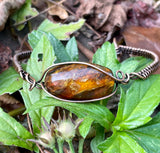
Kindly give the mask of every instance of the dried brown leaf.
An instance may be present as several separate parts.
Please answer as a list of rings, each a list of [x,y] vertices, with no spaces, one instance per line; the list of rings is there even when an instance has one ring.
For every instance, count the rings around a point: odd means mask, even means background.
[[[55,15],[59,17],[59,18],[63,20],[68,18],[68,14],[66,10],[61,7],[62,6],[64,5],[60,4],[59,3],[60,6],[54,4],[48,1],[47,0],[48,7],[53,7],[47,12],[51,15]]]
[[[107,32],[113,30],[115,26],[122,27],[123,27],[126,20],[126,11],[127,11],[124,7],[119,4],[113,4],[114,2],[114,0],[108,1],[110,0],[105,1],[95,0],[90,0],[89,4],[88,1],[80,0],[81,4],[76,13],[78,17],[87,17],[87,21],[96,29],[98,29],[103,32]]]
[[[152,6],[148,4],[143,2],[144,1],[137,1],[131,5],[131,8],[128,14],[129,21],[128,19],[127,24],[128,25],[140,26],[147,27],[160,27],[160,13],[156,12],[156,11]]]
[[[32,4],[36,7],[40,9],[44,9],[44,8],[46,1],[47,0],[32,0]]]
[[[95,15],[95,11],[98,9],[104,8],[109,5],[111,5],[116,1],[114,0],[104,0],[106,1],[102,0],[89,0],[91,1],[83,0],[79,0],[81,4],[76,13],[79,17],[85,16],[90,15],[88,16],[93,16]]]
[[[9,15],[10,15],[13,10],[18,9],[24,4],[25,0],[0,0],[0,30],[1,32],[4,28],[4,27]]]
[[[156,27],[151,28],[137,27],[133,26],[131,27],[130,27],[124,30],[123,34],[125,41],[128,46],[150,50],[156,53],[159,57],[160,59],[160,28],[156,28]],[[160,74],[160,69],[155,73]]]
[[[12,52],[10,48],[6,46],[4,46],[4,45],[0,43],[0,73],[6,70],[7,68],[8,70],[10,59],[11,61]]]
[[[78,17],[79,16],[80,17],[89,15],[93,16],[91,15],[94,14],[94,8],[96,5],[96,0],[90,0],[90,2],[83,0],[79,0],[81,4],[76,13]]]
[[[4,104],[16,104],[21,103],[19,101],[10,95],[8,94],[3,94],[5,95],[0,95],[0,102],[2,102]]]
[[[77,41],[78,47],[81,52],[91,61],[93,56],[93,52],[88,49],[82,45],[79,41]]]
[[[124,9],[120,4],[116,4],[118,5],[113,5],[113,7],[108,19],[106,23],[105,21],[105,23],[101,29],[101,31],[110,31],[114,29],[114,27],[118,27],[122,28],[124,25],[127,19],[125,10]]]
[[[65,7],[66,7],[71,11],[75,13],[77,9],[77,7],[78,7],[80,3],[79,0],[67,0],[63,3]]]

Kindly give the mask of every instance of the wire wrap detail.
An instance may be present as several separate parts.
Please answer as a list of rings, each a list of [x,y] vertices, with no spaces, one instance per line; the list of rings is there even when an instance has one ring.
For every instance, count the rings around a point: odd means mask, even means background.
[[[145,78],[149,77],[149,75],[155,71],[156,71],[159,66],[159,57],[153,52],[148,50],[137,48],[136,48],[125,46],[120,45],[117,49],[116,48],[118,55],[119,53],[131,55],[142,56],[148,58],[153,59],[153,62],[149,65],[140,71],[138,72],[133,72],[129,74],[131,79],[139,78],[143,79],[147,79]]]

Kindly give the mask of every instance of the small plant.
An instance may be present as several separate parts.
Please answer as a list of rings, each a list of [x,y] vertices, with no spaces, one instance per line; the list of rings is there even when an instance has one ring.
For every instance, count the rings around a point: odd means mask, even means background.
[[[72,144],[72,140],[76,133],[77,126],[68,119],[66,120],[60,120],[55,123],[49,124],[55,107],[58,106],[66,109],[75,114],[79,119],[83,120],[78,129],[80,134],[79,149],[79,153],[83,153],[83,143],[91,129],[94,129],[95,133],[91,142],[91,146],[92,152],[97,153],[101,151],[105,153],[123,153],[127,152],[132,153],[155,153],[159,152],[160,146],[160,116],[159,112],[154,118],[150,117],[155,109],[159,104],[160,98],[160,89],[158,85],[160,82],[160,75],[153,75],[145,80],[135,80],[128,85],[124,86],[120,86],[119,95],[120,93],[120,100],[116,117],[112,113],[106,106],[107,99],[91,103],[69,103],[57,100],[49,96],[42,90],[34,88],[32,91],[29,91],[29,84],[21,79],[16,71],[12,68],[11,68],[0,75],[0,94],[8,93],[12,93],[19,90],[21,94],[23,98],[27,111],[25,112],[30,116],[33,128],[33,136],[19,123],[0,109],[0,123],[1,121],[0,130],[0,142],[6,145],[13,145],[22,147],[31,150],[36,150],[34,143],[28,140],[35,140],[45,147],[51,148],[56,152],[58,152],[54,145],[57,140],[60,152],[63,152],[63,141],[67,141],[70,147],[71,153],[75,152]],[[26,71],[38,81],[46,68],[55,63],[70,61],[78,61],[78,51],[75,39],[74,37],[69,40],[66,47],[55,37],[49,32],[43,31],[42,24],[39,29],[29,34],[29,42],[33,50],[33,51],[26,67]],[[114,45],[107,42],[105,42],[102,47],[98,49],[93,58],[93,63],[108,67],[115,73],[117,70],[121,70],[126,73],[138,70],[150,61],[142,57],[132,57],[120,63],[117,59]],[[69,126],[73,128],[71,135],[67,136],[65,128]],[[40,131],[38,127],[42,127],[44,121],[46,126],[45,130]],[[109,137],[105,137],[105,133],[111,131],[113,134]],[[41,121],[44,116],[45,120]],[[37,134],[39,139],[36,139]],[[18,90],[22,87],[24,89]]]

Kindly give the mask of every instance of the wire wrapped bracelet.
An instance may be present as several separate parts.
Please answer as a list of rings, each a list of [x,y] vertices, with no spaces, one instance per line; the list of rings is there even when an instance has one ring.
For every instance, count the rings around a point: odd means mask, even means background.
[[[37,81],[28,73],[23,70],[21,64],[20,66],[20,61],[24,59],[28,59],[33,51],[27,51],[19,53],[14,56],[13,61],[15,68],[20,75],[22,79],[26,80],[30,85],[30,91],[35,87],[42,89],[51,96],[56,99],[68,102],[91,102],[104,99],[110,97],[116,93],[119,84],[125,84],[129,82],[129,80],[138,79],[146,79],[152,73],[158,69],[159,65],[159,57],[155,53],[148,50],[135,48],[126,46],[119,46],[116,48],[117,54],[125,54],[139,56],[143,56],[143,57],[152,59],[153,61],[152,63],[140,71],[139,72],[125,73],[121,71],[117,71],[114,77],[112,71],[108,68],[95,64],[83,62],[67,62],[55,64],[47,68],[42,75],[41,79]]]

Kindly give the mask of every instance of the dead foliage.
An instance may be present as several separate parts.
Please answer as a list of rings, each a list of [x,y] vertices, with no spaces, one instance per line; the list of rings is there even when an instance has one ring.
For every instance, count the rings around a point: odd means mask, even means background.
[[[134,25],[134,26],[151,27],[160,27],[160,13],[159,13],[153,8],[154,7],[146,3],[142,2],[144,1],[139,1],[137,2],[136,2],[130,5],[130,9],[128,13],[128,17],[127,26]]]
[[[123,5],[118,4],[114,4],[115,0],[108,0],[104,1],[94,0],[90,0],[90,2],[84,0],[80,0],[80,2],[81,4],[76,13],[78,17],[82,17],[86,18],[89,23],[97,30],[99,30],[103,32],[107,32],[113,30],[115,26],[121,27],[121,28],[123,27],[125,23],[127,18],[126,17],[126,10],[121,6]]]
[[[159,57],[160,59],[160,41],[159,43],[160,37],[160,28],[155,27],[149,28],[142,27],[136,26],[130,26],[132,27],[128,27],[123,33],[124,38],[127,46],[131,46],[133,47],[145,49],[150,50],[156,53]],[[158,74],[160,73],[160,68],[159,70],[155,72]]]
[[[13,10],[18,9],[24,4],[25,0],[0,0],[0,31],[2,31],[4,29],[5,25],[6,22],[8,18],[12,11],[15,11]]]
[[[12,53],[11,49],[8,47],[0,43],[0,73],[4,71],[9,68],[9,63],[11,59]]]
[[[58,4],[61,6],[58,6],[54,4],[49,1],[47,1],[48,7],[53,7],[48,11],[49,15],[55,15],[59,17],[59,18],[63,20],[68,18],[68,14],[66,10],[64,9],[62,4]]]

